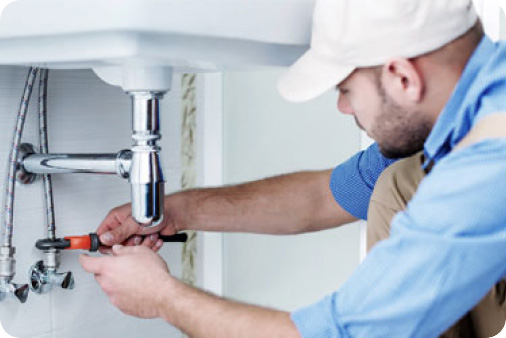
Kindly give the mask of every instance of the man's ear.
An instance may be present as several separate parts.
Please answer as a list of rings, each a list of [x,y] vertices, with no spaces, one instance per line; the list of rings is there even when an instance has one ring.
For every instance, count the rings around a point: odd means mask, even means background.
[[[396,58],[390,60],[383,66],[382,77],[383,85],[386,91],[396,102],[408,104],[419,103],[422,99],[424,88],[424,80],[415,63],[404,58]]]

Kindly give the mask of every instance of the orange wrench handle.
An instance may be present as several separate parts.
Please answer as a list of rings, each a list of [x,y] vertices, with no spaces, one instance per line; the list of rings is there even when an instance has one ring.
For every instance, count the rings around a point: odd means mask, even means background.
[[[68,250],[75,250],[79,249],[84,250],[89,250],[91,246],[91,240],[89,235],[84,235],[86,236],[79,236],[65,237],[65,239],[70,241],[70,247],[66,249]]]
[[[83,236],[76,236],[66,237],[64,238],[70,242],[70,247],[66,248],[69,250],[82,250],[97,251],[100,244],[97,234],[93,233],[91,233],[91,234]]]

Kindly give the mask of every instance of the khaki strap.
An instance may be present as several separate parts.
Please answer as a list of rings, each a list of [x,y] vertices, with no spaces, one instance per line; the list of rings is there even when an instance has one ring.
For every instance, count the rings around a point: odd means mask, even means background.
[[[504,113],[499,113],[488,116],[479,121],[461,141],[453,150],[454,151],[471,145],[477,143],[486,139],[491,139],[506,138],[506,112]]]

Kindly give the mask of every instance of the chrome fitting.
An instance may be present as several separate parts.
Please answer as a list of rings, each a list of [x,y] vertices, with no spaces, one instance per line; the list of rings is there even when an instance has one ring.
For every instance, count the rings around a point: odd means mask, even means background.
[[[28,284],[16,284],[6,280],[0,279],[0,301],[4,300],[10,293],[12,295],[22,303],[25,303],[27,299],[29,291],[29,287]]]
[[[46,293],[52,290],[55,286],[70,290],[74,288],[74,280],[72,272],[59,273],[56,268],[46,266],[43,261],[38,261],[29,269],[30,288],[32,291],[39,294]],[[58,260],[58,255],[47,255],[45,258],[51,257],[49,259],[50,264],[55,264]]]
[[[16,284],[11,282],[15,274],[15,258],[14,260],[15,248],[11,247],[2,246],[0,249],[0,301],[4,300],[8,294],[11,294],[17,298],[21,303],[25,303],[27,299],[29,290],[29,286],[26,284]]]
[[[8,280],[12,279],[15,274],[15,258],[14,260],[15,248],[11,247],[2,246],[0,249],[0,279],[4,279]]]
[[[127,180],[130,176],[131,165],[132,159],[132,151],[130,150],[122,150],[117,154],[116,165],[116,171],[118,175]]]
[[[43,259],[44,266],[48,269],[58,270],[60,263],[60,258],[59,251],[54,249],[43,252],[45,253],[44,254],[44,261]]]
[[[29,143],[22,143],[19,149],[19,153],[17,161],[16,176],[17,181],[23,184],[30,184],[34,182],[40,175],[33,173],[29,172],[24,168],[23,163],[25,159],[29,156],[36,154],[36,151],[33,145]]]

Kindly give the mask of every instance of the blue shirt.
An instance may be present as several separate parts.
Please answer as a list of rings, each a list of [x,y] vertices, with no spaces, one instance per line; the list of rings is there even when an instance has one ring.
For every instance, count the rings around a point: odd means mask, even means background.
[[[485,36],[469,61],[453,93],[439,117],[424,146],[426,158],[436,164],[423,181],[405,211],[397,214],[391,223],[391,237],[377,244],[340,290],[309,306],[294,312],[291,317],[303,337],[437,337],[482,299],[494,284],[506,275],[506,139],[487,139],[456,151],[450,152],[480,119],[491,114],[506,112],[506,42],[494,43]],[[382,157],[375,145],[335,169],[331,181],[331,188],[338,203],[355,216],[365,218],[372,189],[379,175],[391,162]]]

